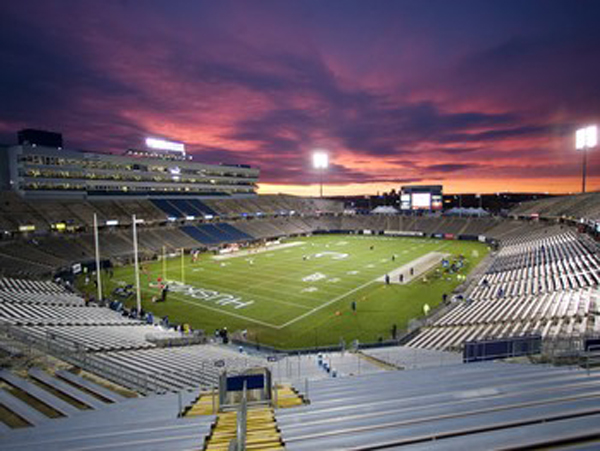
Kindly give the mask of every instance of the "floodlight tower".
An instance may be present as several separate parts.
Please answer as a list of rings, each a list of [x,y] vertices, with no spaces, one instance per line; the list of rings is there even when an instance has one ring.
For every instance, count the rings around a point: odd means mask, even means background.
[[[328,167],[329,160],[326,152],[321,151],[317,151],[313,153],[313,167],[319,171],[320,175],[320,197],[323,197],[323,176],[325,171]]]
[[[598,129],[596,125],[590,125],[576,131],[576,150],[581,150],[583,154],[582,173],[582,193],[586,193],[586,181],[587,159],[587,150],[596,147],[598,139]]]

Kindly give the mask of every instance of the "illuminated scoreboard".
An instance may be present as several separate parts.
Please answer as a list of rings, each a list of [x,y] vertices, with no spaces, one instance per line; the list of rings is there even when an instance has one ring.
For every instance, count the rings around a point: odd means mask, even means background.
[[[412,186],[405,186],[401,187],[401,208],[403,211],[414,210],[421,210],[434,211],[441,210],[443,205],[442,201],[443,191],[442,185],[414,185]]]

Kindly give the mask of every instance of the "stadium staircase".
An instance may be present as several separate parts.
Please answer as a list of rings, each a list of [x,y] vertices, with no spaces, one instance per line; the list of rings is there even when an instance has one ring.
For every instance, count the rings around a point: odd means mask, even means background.
[[[281,437],[275,418],[274,409],[271,407],[259,406],[261,407],[249,408],[247,415],[246,443],[245,450],[285,450]],[[209,451],[228,451],[230,442],[236,437],[237,418],[238,412],[233,411],[231,412],[224,412],[219,414],[206,441],[204,450]]]
[[[219,401],[217,395],[210,392],[202,392],[184,411],[183,417],[191,417],[207,415],[213,415],[219,408]],[[295,388],[288,384],[281,384],[276,387],[274,396],[277,408],[287,408],[300,406],[307,403],[304,398]]]
[[[295,388],[290,385],[283,384],[276,387],[276,404],[278,408],[286,408],[297,407],[307,403],[303,396],[298,393]]]
[[[285,450],[275,418],[275,411],[273,407],[261,405],[249,407],[247,418],[246,435],[246,450]],[[219,413],[212,426],[210,432],[205,441],[204,450],[228,450],[231,441],[236,438],[237,417],[238,411],[229,411]],[[186,410],[183,416],[187,418],[211,415],[219,408],[217,395],[209,392],[205,392],[200,394]],[[306,404],[304,397],[297,392],[291,385],[278,385],[274,391],[274,403],[277,408],[292,408]]]
[[[183,416],[186,417],[193,417],[197,416],[210,415],[214,414],[217,409],[218,411],[219,405],[218,397],[216,394],[204,392],[205,393],[201,393],[198,397],[189,407],[185,409]]]

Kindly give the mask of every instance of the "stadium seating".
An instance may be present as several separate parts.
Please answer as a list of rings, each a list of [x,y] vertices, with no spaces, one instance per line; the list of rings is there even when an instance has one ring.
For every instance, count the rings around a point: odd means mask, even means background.
[[[46,350],[57,353],[67,360],[79,364],[86,364],[98,374],[125,386],[145,392],[160,392],[211,386],[216,383],[220,369],[212,364],[217,360],[223,360],[225,369],[245,368],[262,364],[264,360],[251,358],[225,348],[201,345],[167,349],[159,348],[147,339],[159,336],[163,339],[181,337],[181,333],[164,329],[138,320],[128,318],[117,312],[103,307],[85,306],[83,299],[50,282],[40,282],[6,278],[0,280],[0,323],[10,327],[10,335]],[[177,372],[187,376],[172,377]],[[87,353],[83,361],[80,353]],[[150,378],[154,385],[147,385]]]
[[[151,201],[170,217],[175,218],[197,217],[201,218],[209,216],[216,216],[217,214],[214,210],[197,199],[155,199]]]
[[[231,243],[241,241],[246,241],[253,240],[253,237],[229,224],[223,223],[217,223],[215,224],[201,224],[197,226],[188,225],[181,228],[181,230],[200,243],[207,246],[213,246],[226,243]]]
[[[62,399],[43,389],[29,381],[13,374],[7,370],[2,370],[0,373],[0,379],[14,387],[15,387],[26,393],[32,397],[48,406],[55,411],[61,416],[72,416],[78,414],[79,410],[75,407]]]
[[[322,199],[310,199],[278,194],[279,195],[263,195],[253,198],[239,199],[203,200],[203,203],[208,206],[220,216],[229,218],[253,216],[274,216],[295,214],[300,215],[313,215],[316,213],[327,213],[342,214],[344,205],[340,202]]]
[[[361,351],[365,354],[399,369],[412,369],[433,367],[437,367],[462,363],[462,355],[458,353],[438,351],[429,349],[425,349],[413,348],[405,346],[386,346],[384,347],[372,348]]]
[[[224,367],[233,371],[263,365],[265,360],[242,355],[224,347],[208,345],[194,345],[174,348],[156,348],[131,351],[118,351],[95,354],[92,358],[99,367],[111,367],[117,369],[121,375],[122,379],[114,381],[124,386],[140,391],[162,393],[171,391],[190,390],[201,388],[210,388],[217,385],[219,375]],[[223,363],[215,366],[215,362]]]
[[[567,196],[556,196],[522,203],[511,211],[511,214],[518,216],[529,216],[534,214],[549,218],[564,217],[594,219],[600,219],[600,193],[587,193]]]
[[[142,399],[128,400],[68,371],[47,372],[34,368],[26,372],[0,372],[2,384],[25,393],[52,408],[60,418],[51,419],[7,390],[0,390],[0,403],[34,428],[13,432],[0,422],[0,449],[200,449],[214,416],[179,419],[178,392],[187,404],[202,390],[214,387],[223,368],[232,373],[259,366],[271,368],[275,382],[293,382],[298,390],[310,378],[310,405],[275,412],[287,450],[377,447],[416,449],[488,449],[496,447],[541,446],[554,439],[579,438],[597,432],[598,411],[595,387],[600,377],[577,370],[513,364],[460,364],[460,351],[465,341],[539,334],[548,339],[600,335],[600,321],[596,321],[600,267],[596,244],[563,226],[537,221],[429,216],[373,215],[341,215],[341,203],[276,195],[249,199],[132,201],[130,211],[128,201],[92,202],[57,202],[55,210],[32,201],[7,199],[18,213],[0,222],[11,228],[30,222],[44,229],[65,216],[89,229],[82,232],[31,237],[0,243],[0,263],[10,264],[10,273],[39,277],[76,262],[93,258],[93,239],[88,226],[94,213],[104,220],[114,218],[126,224],[131,210],[150,220],[139,228],[139,244],[143,257],[154,257],[164,249],[211,247],[231,243],[333,230],[398,231],[496,237],[502,244],[462,300],[452,303],[403,346],[369,349],[356,353],[326,353],[320,357],[327,365],[318,365],[318,355],[266,357],[263,353],[250,354],[219,345],[192,345],[164,348],[147,339],[158,331],[176,338],[181,336],[102,307],[86,306],[83,299],[56,284],[12,277],[0,278],[0,322],[12,338],[17,338],[111,382],[147,396]],[[101,229],[100,242],[103,257],[128,260],[132,251],[131,229]],[[214,216],[218,222],[165,223],[171,214],[178,218]],[[579,201],[548,203],[548,211],[578,211]],[[67,395],[88,407],[81,409],[63,401]],[[412,371],[383,371],[398,368]]]
[[[429,327],[407,344],[410,346],[437,349],[460,349],[465,341],[481,339],[523,336],[534,334],[541,334],[543,338],[555,338],[569,336],[592,336],[600,334],[600,327],[589,318],[596,307],[598,300],[594,292],[582,291],[584,292],[557,292],[539,297],[533,296],[506,298],[499,300],[484,300],[470,304],[462,303],[449,313]]]
[[[595,287],[600,283],[600,262],[591,248],[574,233],[557,227],[539,230],[535,229],[506,240],[506,244],[497,254],[485,274],[481,276],[477,285],[467,296],[464,301],[456,303],[450,311],[425,329],[408,343],[409,346],[436,349],[460,349],[463,343],[470,340],[539,334],[544,338],[552,338],[575,335],[580,336],[600,334],[600,321],[596,322],[594,313],[600,305]]]
[[[321,449],[444,449],[505,449],[522,446],[540,446],[562,438],[584,437],[597,433],[597,423],[599,416],[597,392],[591,388],[598,382],[598,376],[589,377],[584,371],[518,364],[479,363],[475,364],[445,366],[442,373],[436,368],[431,368],[400,372],[390,372],[338,380],[316,381],[310,387],[310,405],[278,411],[276,417],[286,449],[295,451]]]
[[[108,404],[94,406],[92,410],[83,410],[74,415],[54,419],[50,419],[22,402],[20,415],[25,411],[28,415],[27,421],[34,426],[8,432],[0,441],[0,450],[54,451],[92,449],[105,450],[131,450],[168,449],[173,450],[198,449],[202,447],[204,437],[209,433],[214,416],[210,415],[190,418],[179,418],[179,402],[188,404],[197,396],[197,392],[185,393],[178,395],[148,396],[144,398],[124,399]],[[11,407],[20,400],[12,396]],[[3,404],[8,396],[0,392]],[[86,393],[79,391],[78,397]]]
[[[448,365],[440,372],[438,368],[383,372],[347,378],[319,380],[309,383],[309,405],[275,410],[275,417],[285,448],[290,450],[386,448],[397,447],[404,449],[487,449],[549,446],[555,443],[581,442],[593,447],[597,438],[597,424],[599,417],[597,386],[600,376],[569,368],[563,369],[540,365],[485,363]],[[0,450],[61,450],[84,449],[114,450],[171,449],[201,449],[216,417],[210,415],[177,418],[181,405],[187,405],[198,396],[197,390],[177,395],[151,395],[144,398],[120,399],[110,404],[96,400],[89,410],[76,410],[41,392],[29,382],[8,374],[7,378],[64,412],[63,418],[50,419],[17,399],[4,394],[1,400],[12,409],[21,412],[35,428],[4,432]],[[61,380],[37,370],[30,370],[29,376],[64,390]],[[72,394],[91,403],[81,392]],[[82,380],[69,373],[68,379]],[[56,377],[66,376],[64,372],[57,372]],[[70,385],[67,392],[75,389]]]

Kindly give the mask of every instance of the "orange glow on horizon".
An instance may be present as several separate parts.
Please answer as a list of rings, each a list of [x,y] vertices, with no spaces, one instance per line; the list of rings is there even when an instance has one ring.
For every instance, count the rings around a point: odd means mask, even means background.
[[[569,178],[527,179],[502,180],[478,179],[447,181],[432,180],[415,183],[366,183],[323,185],[324,196],[349,196],[372,195],[387,192],[393,189],[397,191],[404,185],[425,185],[440,184],[444,186],[444,193],[448,194],[459,193],[470,193],[493,194],[498,192],[568,194],[577,194],[581,192],[581,179],[576,177]],[[286,194],[310,197],[319,197],[319,184],[302,185],[259,183],[258,194]],[[587,179],[587,192],[600,191],[600,177]]]

